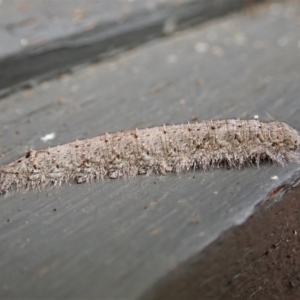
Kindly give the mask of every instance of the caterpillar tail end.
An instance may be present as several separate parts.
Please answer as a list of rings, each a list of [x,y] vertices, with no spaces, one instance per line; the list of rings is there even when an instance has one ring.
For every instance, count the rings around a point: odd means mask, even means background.
[[[0,169],[0,196],[2,196],[6,195],[9,190],[12,190],[15,183],[16,178],[16,174],[9,172],[4,168],[2,169]]]

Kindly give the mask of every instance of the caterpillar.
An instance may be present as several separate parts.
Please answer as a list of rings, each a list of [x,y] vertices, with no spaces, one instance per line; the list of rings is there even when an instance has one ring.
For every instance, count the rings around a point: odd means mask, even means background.
[[[73,142],[42,150],[31,150],[18,160],[0,168],[0,194],[5,194],[10,190],[42,189],[51,186],[60,186],[64,183],[82,183],[109,178],[131,178],[139,174],[148,175],[153,172],[160,174],[185,171],[192,169],[200,169],[204,170],[226,166],[230,168],[239,168],[252,165],[259,166],[260,161],[268,161],[283,165],[287,162],[300,163],[300,137],[297,131],[285,123],[277,121],[266,123],[255,120],[232,120],[223,120],[205,121],[198,123],[156,127],[138,130],[134,130],[102,135],[94,138]]]

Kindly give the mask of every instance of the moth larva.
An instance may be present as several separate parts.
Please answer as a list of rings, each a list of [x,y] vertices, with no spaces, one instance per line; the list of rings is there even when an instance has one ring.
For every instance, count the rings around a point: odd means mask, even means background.
[[[300,142],[299,133],[285,123],[276,121],[268,123],[264,123],[257,120],[218,120],[214,121],[204,121],[200,123],[157,127],[148,129],[128,131],[111,134],[107,134],[87,140],[77,141],[44,150],[31,150],[23,157],[14,162],[0,168],[0,195],[12,189],[44,188],[51,185],[58,186],[64,183],[74,182],[81,183],[108,178],[129,178],[139,174],[147,175],[153,172],[161,174],[168,172],[178,172],[197,168],[205,170],[225,165],[229,167],[240,167],[248,165],[259,165],[260,161],[268,160],[282,165],[286,162],[300,163],[300,156],[299,152]]]

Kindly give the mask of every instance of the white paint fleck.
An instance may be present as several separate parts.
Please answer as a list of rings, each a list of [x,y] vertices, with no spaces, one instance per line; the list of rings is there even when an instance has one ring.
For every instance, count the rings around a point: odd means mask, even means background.
[[[259,119],[259,115],[254,115],[254,119],[257,120]]]
[[[278,176],[274,175],[276,176],[272,176],[271,179],[273,181],[274,181],[278,180]]]
[[[240,32],[241,33],[236,33],[234,36],[234,43],[239,46],[242,46],[246,44],[247,40],[246,36],[244,35],[246,34],[244,34]]]
[[[56,135],[55,134],[54,132],[47,134],[43,137],[41,137],[41,140],[44,142],[46,142],[54,139]]]
[[[20,41],[20,44],[23,46],[27,46],[28,44],[28,40],[24,38],[23,37]]]
[[[201,42],[198,42],[197,44],[196,42],[195,49],[198,53],[204,53],[208,51],[209,49],[209,44]]]

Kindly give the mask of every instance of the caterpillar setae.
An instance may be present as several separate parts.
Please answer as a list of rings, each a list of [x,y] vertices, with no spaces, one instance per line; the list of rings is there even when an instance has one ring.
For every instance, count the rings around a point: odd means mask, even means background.
[[[81,183],[108,178],[131,178],[138,174],[148,175],[152,172],[163,174],[170,172],[179,172],[198,168],[204,170],[223,166],[240,168],[249,165],[258,165],[262,161],[269,161],[283,165],[287,162],[300,163],[300,137],[297,131],[285,123],[277,121],[266,123],[255,120],[230,120],[204,121],[200,123],[165,126],[107,134],[90,139],[78,141],[42,150],[30,150],[27,154],[16,161],[0,168],[0,194],[4,194],[10,190],[29,189],[34,188],[41,189],[52,185],[57,186],[72,182]]]

